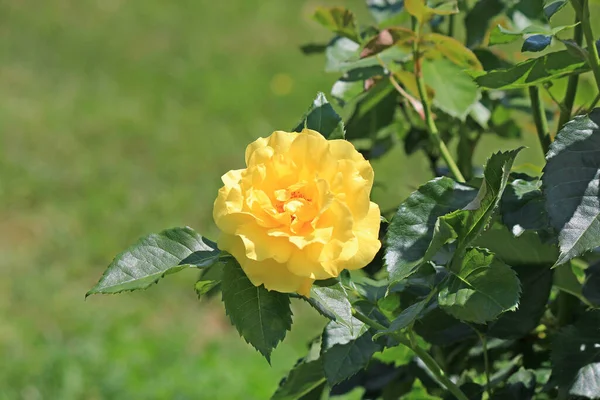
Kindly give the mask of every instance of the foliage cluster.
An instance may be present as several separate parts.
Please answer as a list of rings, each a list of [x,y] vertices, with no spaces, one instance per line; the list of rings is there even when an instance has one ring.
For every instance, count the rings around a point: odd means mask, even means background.
[[[351,11],[338,7],[316,9],[314,19],[336,35],[326,46],[305,46],[305,51],[324,51],[327,71],[342,74],[331,90],[332,105],[320,92],[294,130],[310,127],[330,139],[349,139],[370,160],[376,159],[402,143],[407,153],[422,151],[429,157],[433,177],[381,220],[383,249],[363,271],[316,283],[308,297],[280,293],[253,286],[234,258],[190,228],[174,228],[144,238],[116,258],[90,294],[145,289],[164,276],[188,268],[201,269],[195,289],[200,297],[220,291],[228,315],[242,337],[268,359],[292,325],[291,298],[301,298],[330,320],[319,337],[310,342],[308,352],[281,383],[273,399],[308,399],[341,394],[360,386],[365,388],[364,398],[501,399],[600,398],[600,310],[600,265],[596,251],[600,244],[600,109],[594,108],[600,99],[600,62],[588,0],[524,1],[490,0],[468,1],[368,0],[374,24],[360,25]],[[523,130],[518,118],[531,117],[546,161],[543,170],[514,163],[521,149],[492,154],[482,169],[473,165],[473,154],[482,136],[519,137]],[[575,21],[570,25],[554,25],[555,14],[572,8]],[[515,43],[522,47],[516,63],[504,54]],[[591,92],[590,100],[578,105],[577,93]],[[579,75],[591,73],[594,85],[587,84]],[[456,143],[456,161],[446,143]],[[456,33],[460,21],[464,24],[464,38]]]

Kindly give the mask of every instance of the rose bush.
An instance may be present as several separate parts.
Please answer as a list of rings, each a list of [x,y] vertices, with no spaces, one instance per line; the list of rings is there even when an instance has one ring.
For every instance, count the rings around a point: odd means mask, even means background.
[[[247,146],[246,168],[226,173],[214,206],[214,219],[221,232],[217,245],[188,228],[176,228],[146,237],[116,258],[90,294],[143,289],[167,274],[192,266],[201,269],[195,288],[199,296],[219,290],[228,316],[242,337],[267,358],[292,326],[291,299],[300,297],[329,321],[274,394],[273,400],[293,400],[340,395],[360,387],[365,398],[496,399],[538,400],[600,398],[600,293],[600,201],[600,107],[600,57],[592,31],[589,0],[524,1],[460,2],[463,18],[455,1],[367,1],[376,26],[360,26],[352,12],[340,7],[320,7],[313,18],[336,35],[324,48],[327,70],[341,75],[330,91],[342,118],[320,92],[293,132],[278,131]],[[427,159],[432,178],[381,217],[379,207],[369,199],[374,177],[369,160],[396,156],[400,142],[413,167]],[[522,133],[535,128],[539,145],[492,153],[482,169],[472,161],[484,137],[535,139]],[[525,60],[489,46],[516,43],[522,52],[550,51]],[[565,10],[571,5],[570,25],[549,27]],[[491,23],[500,14],[513,31]],[[462,21],[466,31],[463,44],[455,26]],[[536,150],[541,162],[531,166]],[[553,43],[567,48],[553,51]],[[534,125],[523,123],[531,116]]]
[[[301,132],[276,131],[267,138],[259,138],[247,147],[245,157],[247,168],[230,171],[222,177],[224,183],[214,204],[214,220],[222,233],[218,240],[219,248],[232,254],[255,286],[264,285],[267,289],[282,292],[295,292],[308,296],[313,281],[337,277],[343,269],[353,270],[364,267],[373,259],[380,246],[378,238],[380,219],[380,208],[369,199],[374,176],[372,167],[349,141],[341,140],[327,140],[318,132],[306,129]]]

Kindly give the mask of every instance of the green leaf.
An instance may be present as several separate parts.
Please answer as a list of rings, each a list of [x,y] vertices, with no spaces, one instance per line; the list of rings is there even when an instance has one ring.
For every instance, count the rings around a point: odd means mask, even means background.
[[[448,346],[452,344],[476,337],[475,333],[470,326],[448,314],[439,308],[435,308],[427,313],[420,319],[415,322],[414,329],[416,333],[428,342],[434,345],[444,346]]]
[[[401,280],[412,274],[420,264],[424,261],[434,234],[434,228],[438,217],[462,208],[471,202],[476,195],[476,191],[471,187],[457,183],[450,178],[442,177],[430,181],[411,194],[399,207],[389,226],[385,239],[385,262],[392,282]]]
[[[462,68],[445,59],[441,58],[436,60],[423,60],[422,66],[424,79],[427,85],[435,89],[435,96],[433,99],[433,105],[450,115],[464,121],[472,108],[481,96],[480,90],[470,77],[464,72]]]
[[[528,39],[529,35],[542,35],[547,37],[546,39],[548,42],[545,47],[550,44],[549,40],[565,29],[570,29],[577,25],[565,25],[551,28],[543,26],[531,25],[519,31],[513,31],[506,29],[500,25],[498,25],[491,31],[489,45],[502,44],[511,43],[521,38]],[[532,51],[540,51],[538,50],[529,50]]]
[[[582,288],[582,293],[590,302],[596,306],[600,306],[600,263],[594,263],[588,267],[585,271],[585,281]]]
[[[347,38],[337,36],[327,46],[325,51],[326,59],[325,72],[338,72],[345,73],[353,70],[357,70],[375,67],[380,68],[380,60],[387,64],[394,62],[400,62],[409,60],[412,56],[412,50],[407,49],[399,46],[393,46],[385,50],[378,54],[379,57],[361,57],[360,44]]]
[[[313,285],[310,292],[310,298],[306,298],[307,302],[323,315],[330,319],[348,327],[352,327],[352,307],[348,298],[348,294],[342,284],[338,282],[334,285],[321,287],[319,286]]]
[[[344,125],[341,117],[336,112],[328,101],[323,93],[319,92],[317,96],[308,110],[304,115],[294,131],[299,132],[305,128],[314,130],[320,133],[327,139],[343,139],[345,135]]]
[[[586,313],[573,325],[568,326],[562,329],[552,343],[552,376],[558,383],[560,392],[576,396],[583,396],[589,398],[596,398],[600,392],[600,355],[600,336],[597,331],[600,324],[600,311],[595,310]]]
[[[398,332],[405,328],[409,326],[418,319],[420,315],[423,311],[426,305],[426,301],[420,301],[410,306],[405,309],[393,320],[388,329],[380,331],[373,337],[376,339],[382,335]]]
[[[538,34],[527,37],[522,45],[521,52],[529,51],[530,52],[538,52],[543,50],[550,45],[552,40],[552,36],[540,34]]]
[[[491,323],[487,335],[491,337],[495,337],[505,339],[517,339],[525,336],[537,327],[541,318],[546,310],[549,297],[553,281],[553,270],[547,265],[523,265],[521,266],[513,267],[521,283],[522,291],[519,302],[519,306],[515,311],[503,313],[497,320]]]
[[[504,387],[499,390],[495,391],[490,400],[509,400],[532,399],[535,393],[537,379],[534,371],[525,369],[522,367],[509,378]]]
[[[484,323],[495,319],[503,312],[516,309],[519,300],[520,290],[520,283],[514,271],[486,250],[473,248],[467,252],[461,262],[459,271],[451,272],[451,277],[442,285],[438,298],[439,306],[453,316],[463,321],[479,323]]]
[[[457,254],[461,254],[482,232],[489,223],[505,189],[512,165],[517,155],[522,148],[510,151],[494,153],[488,160],[484,169],[483,181],[476,197],[461,210],[458,210],[439,218],[434,236],[432,240],[432,249],[437,250],[450,241],[457,238]],[[455,261],[461,258],[455,256]]]
[[[572,295],[576,297],[588,306],[593,306],[582,293],[583,285],[580,283],[575,274],[570,263],[562,264],[555,268],[554,281],[553,283],[555,288],[559,290]]]
[[[475,242],[477,246],[486,248],[491,251],[504,262],[512,266],[544,266],[549,268],[555,263],[558,256],[558,249],[556,245],[542,242],[541,238],[536,232],[530,231],[526,231],[516,238],[506,227],[499,225],[495,225],[480,236]]]
[[[488,89],[510,89],[525,88],[529,86],[536,85],[556,79],[564,76],[583,73],[589,71],[589,67],[586,61],[579,56],[574,55],[564,49],[563,51],[553,52],[537,58],[530,59],[507,68],[483,72],[471,71],[467,72],[475,79],[475,81],[480,87]]]
[[[221,262],[217,262],[217,263],[209,267],[202,270],[200,276],[195,285],[195,291],[199,297],[203,296],[207,294],[212,290],[219,286],[222,280],[223,272],[223,265]]]
[[[484,70],[479,60],[475,54],[458,40],[451,37],[436,33],[427,33],[422,36],[421,48],[423,49],[423,57],[427,59],[446,59],[462,69],[481,71]]]
[[[458,13],[458,6],[456,0],[440,0],[436,1],[416,0],[404,0],[404,6],[408,13],[413,16],[422,23],[428,20],[435,15],[449,15]]]
[[[426,388],[421,381],[417,378],[414,382],[410,394],[410,398],[422,400],[443,400],[443,398],[429,394]]]
[[[281,383],[279,387],[270,400],[293,400],[300,399],[305,395],[317,388],[326,381],[321,360],[317,359],[312,361],[304,361],[299,363],[290,371],[288,375]]]
[[[578,116],[563,127],[550,147],[546,157],[547,161],[542,178],[544,191],[546,198],[546,208],[552,225],[559,233],[560,254],[557,264],[563,263],[600,245],[600,204],[598,200],[600,193],[600,109],[596,109],[588,116]]]
[[[538,178],[530,178],[528,177],[524,179],[518,178],[509,183],[506,188],[501,200],[501,211],[503,223],[510,229],[514,236],[518,236],[527,230],[536,231],[540,231],[548,229],[550,225],[547,213],[545,209],[545,199],[541,190],[542,181]]]
[[[349,119],[347,125],[346,137],[348,140],[353,139],[369,137],[373,137],[378,131],[388,126],[394,121],[394,117],[397,107],[397,93],[387,79],[379,82],[372,87],[359,99],[352,115]]]
[[[544,6],[544,14],[545,16],[548,20],[568,3],[568,0],[558,0]]]
[[[352,376],[367,366],[374,353],[381,351],[383,347],[377,343],[373,341],[370,333],[366,332],[356,339],[343,344],[336,344],[329,348],[322,354],[323,366],[328,383],[331,385],[338,383]]]
[[[465,18],[466,36],[466,43],[469,48],[472,48],[482,43],[489,27],[490,21],[502,12],[505,6],[501,0],[480,0],[471,8]]]
[[[380,23],[388,20],[400,14],[403,10],[403,0],[367,0],[367,4],[368,8],[376,22]]]
[[[152,234],[141,239],[115,258],[96,285],[87,293],[86,297],[93,294],[109,294],[142,289],[146,289],[166,275],[174,273],[188,267],[194,267],[204,268],[213,264],[218,260],[220,253],[215,244],[194,231],[190,227],[169,229],[156,234]]]
[[[318,7],[313,15],[313,19],[329,30],[336,34],[350,39],[356,42],[360,41],[354,14],[350,11],[341,7]]]
[[[287,331],[291,328],[292,318],[289,296],[286,294],[267,290],[263,286],[257,287],[253,285],[239,265],[233,257],[228,257],[224,262],[222,289],[222,297],[227,315],[242,337],[255,348],[270,362],[270,353],[285,336]]]
[[[380,352],[375,354],[373,358],[387,364],[392,364],[396,366],[396,367],[408,364],[415,356],[414,352],[410,348],[403,344],[395,346],[386,348]]]

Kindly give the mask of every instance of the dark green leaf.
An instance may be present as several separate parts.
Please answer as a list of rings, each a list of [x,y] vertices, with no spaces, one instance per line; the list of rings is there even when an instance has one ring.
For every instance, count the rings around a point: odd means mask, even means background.
[[[426,84],[435,89],[435,96],[433,100],[433,105],[450,115],[464,121],[475,103],[480,99],[481,95],[480,91],[477,86],[469,76],[464,72],[462,68],[443,58],[433,60],[423,60],[423,74]]]
[[[549,268],[555,263],[558,256],[558,250],[557,246],[553,244],[543,243],[538,234],[532,231],[525,231],[522,235],[515,237],[506,227],[499,225],[495,225],[484,233],[475,242],[476,246],[487,248],[491,251],[504,262],[514,267],[519,266],[545,266]]]
[[[505,6],[501,0],[480,0],[474,5],[468,13],[465,19],[465,25],[467,33],[466,43],[469,48],[472,48],[482,43],[483,40],[487,32],[491,20],[501,13]]]
[[[552,16],[568,3],[568,0],[558,0],[544,6],[544,14],[545,16],[549,21]]]
[[[398,281],[407,277],[416,270],[417,266],[423,262],[434,234],[434,228],[438,217],[464,207],[471,202],[477,193],[473,188],[460,184],[447,177],[442,177],[430,181],[411,194],[400,206],[389,226],[385,241],[386,245],[385,260],[391,281]]]
[[[344,344],[337,344],[327,349],[322,356],[324,371],[328,382],[332,385],[342,381],[352,376],[367,366],[374,353],[381,351],[382,346],[373,341],[370,333],[366,332],[356,339]]]
[[[526,38],[522,46],[521,51],[523,52],[527,51],[532,52],[538,52],[543,50],[550,45],[552,40],[552,36],[539,34],[535,34]]]
[[[200,297],[205,295],[218,286],[219,286],[222,280],[223,270],[223,264],[219,262],[209,267],[201,270],[201,274],[195,285],[195,290],[198,296]]]
[[[570,263],[560,265],[554,269],[554,287],[559,290],[572,295],[579,299],[588,306],[593,306],[588,301],[582,294],[583,285],[580,283],[575,274]]]
[[[306,300],[323,315],[343,325],[350,327],[352,326],[352,307],[348,299],[348,295],[340,282],[333,285],[321,287],[315,285],[311,288],[310,297]]]
[[[318,7],[313,15],[313,19],[329,30],[336,34],[350,39],[356,42],[360,41],[358,34],[355,17],[351,11],[341,7]]]
[[[235,327],[243,338],[254,347],[270,362],[270,353],[285,336],[290,327],[292,322],[289,297],[287,294],[267,290],[263,286],[257,287],[253,285],[239,265],[233,257],[228,257],[224,262],[222,289],[222,297],[226,311]]]
[[[585,276],[586,276],[584,284],[583,283],[582,293],[590,302],[596,306],[600,306],[600,263],[594,263],[588,267],[585,271]]]
[[[508,184],[502,197],[501,204],[501,210],[503,223],[510,229],[514,236],[518,236],[527,230],[540,231],[550,228],[548,217],[545,208],[545,200],[541,188],[542,181],[537,178],[528,178],[524,179],[518,178]]]
[[[559,391],[572,395],[590,398],[597,398],[600,393],[600,348],[600,337],[598,330],[600,323],[600,311],[595,310],[586,313],[578,320],[576,324],[565,327],[559,332],[552,345],[552,363],[553,367],[552,376],[559,384]]]
[[[281,383],[279,387],[270,400],[293,400],[300,399],[305,395],[317,388],[325,382],[324,372],[321,359],[306,362],[304,361],[299,363],[290,371],[288,375]]]
[[[471,327],[446,313],[439,308],[435,308],[416,321],[414,327],[416,333],[432,344],[442,346],[447,346],[460,341],[475,337],[475,333]]]
[[[397,106],[397,93],[387,79],[379,82],[369,89],[359,100],[354,111],[347,124],[346,139],[353,139],[371,137],[381,129],[387,127],[393,122],[395,113]]]
[[[187,267],[194,266],[202,268],[207,267],[217,262],[220,253],[215,244],[197,233],[190,227],[169,229],[156,234],[152,234],[141,239],[125,251],[117,256],[109,266],[99,281],[85,296],[101,293],[106,294],[145,289],[166,275],[177,272]]]
[[[521,368],[509,378],[504,387],[494,393],[490,400],[532,400],[535,393],[537,379],[534,371]]]
[[[502,314],[496,321],[492,322],[488,331],[487,336],[494,337],[505,339],[516,339],[526,335],[537,327],[542,316],[546,309],[553,281],[553,270],[548,266],[523,265],[521,266],[513,267],[521,283],[522,289],[518,307],[515,311]]]
[[[538,58],[533,58],[517,64],[509,68],[494,70],[487,72],[469,72],[479,86],[488,89],[509,89],[524,88],[529,86],[536,85],[562,77],[573,74],[577,74],[589,71],[589,67],[585,60],[573,54],[566,50],[546,54]]]
[[[459,271],[451,272],[451,278],[443,284],[438,297],[439,304],[444,310],[460,320],[478,323],[483,323],[493,320],[505,311],[514,310],[518,304],[520,292],[520,283],[514,271],[508,266],[499,260],[491,253],[482,249],[471,249],[465,255],[461,262]]]
[[[426,301],[420,301],[410,306],[405,309],[393,320],[388,329],[380,331],[375,335],[375,339],[383,334],[388,334],[400,331],[405,328],[409,326],[420,317],[420,315],[423,311],[426,305]]]
[[[508,179],[512,165],[521,148],[511,151],[494,153],[485,165],[483,181],[476,197],[461,210],[456,211],[441,217],[436,225],[436,231],[432,240],[431,249],[437,250],[450,240],[457,239],[457,254],[462,253],[482,232],[488,224],[499,203]]]
[[[326,139],[343,139],[345,135],[344,125],[341,118],[336,112],[328,101],[323,93],[319,92],[309,109],[305,114],[299,124],[293,131],[298,132],[305,128],[314,130],[320,132]]]
[[[470,48],[477,46],[482,42],[486,34],[492,19],[502,12],[504,8],[504,3],[500,0],[480,0],[471,9],[465,18],[465,26],[467,29],[467,46]]]
[[[546,208],[552,225],[559,233],[560,256],[556,264],[563,263],[600,245],[600,204],[598,200],[600,193],[600,125],[600,109],[596,109],[588,116],[578,116],[563,127],[552,144],[546,157],[547,161],[542,179],[544,192],[546,197]]]

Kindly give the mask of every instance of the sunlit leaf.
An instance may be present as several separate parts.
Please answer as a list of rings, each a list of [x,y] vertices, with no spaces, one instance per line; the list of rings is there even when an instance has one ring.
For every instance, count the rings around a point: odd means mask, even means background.
[[[483,69],[476,55],[459,41],[451,37],[435,33],[427,33],[422,36],[421,50],[423,50],[423,57],[431,59],[435,59],[442,58],[450,61],[463,69],[467,69],[475,71],[482,71]]]
[[[589,116],[578,116],[564,126],[557,136],[546,156],[547,161],[542,178],[547,210],[552,225],[559,233],[560,256],[556,264],[563,263],[600,245],[600,204],[599,200],[600,190],[600,109],[596,109]]]
[[[318,7],[313,14],[313,19],[329,30],[336,34],[350,39],[356,42],[360,41],[359,35],[357,30],[356,21],[353,13],[345,8],[339,7]]]
[[[156,234],[152,234],[141,239],[125,251],[117,256],[109,266],[99,281],[85,296],[101,293],[108,294],[143,289],[147,288],[165,276],[189,267],[196,267],[203,268],[211,266],[218,261],[220,252],[214,243],[198,234],[190,227],[169,229]]]
[[[417,266],[423,262],[434,234],[434,229],[437,218],[464,207],[475,197],[476,191],[471,187],[457,183],[449,178],[444,177],[435,179],[427,183],[411,194],[399,207],[389,226],[385,241],[386,245],[385,256],[385,262],[392,281],[402,280],[414,272]]]
[[[470,249],[465,255],[457,271],[452,271],[450,279],[442,285],[438,298],[439,305],[447,312],[460,320],[478,323],[483,323],[493,320],[506,311],[513,310],[517,307],[521,290],[519,280],[515,272],[491,253],[481,249]]]
[[[516,64],[508,68],[489,71],[490,72],[470,72],[470,74],[475,80],[480,87],[490,89],[509,89],[524,88],[530,86],[539,84],[568,75],[586,72],[590,69],[585,60],[572,54],[566,50],[554,52]]]
[[[597,330],[600,325],[600,310],[587,312],[573,325],[567,326],[560,331],[552,344],[552,376],[558,383],[560,390],[575,396],[583,396],[587,398],[596,398],[600,392],[600,355],[600,337]]]

